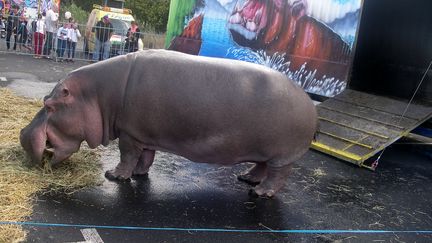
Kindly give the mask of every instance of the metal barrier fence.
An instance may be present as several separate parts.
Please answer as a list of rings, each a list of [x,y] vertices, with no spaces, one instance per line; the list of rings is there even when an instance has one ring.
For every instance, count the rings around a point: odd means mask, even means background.
[[[20,21],[16,30],[10,33],[9,48],[7,48],[7,40],[8,34],[6,28],[7,25],[6,20],[2,20],[6,29],[0,29],[0,31],[4,31],[0,36],[0,53],[3,52],[15,53],[38,56],[36,52],[38,48],[42,48],[41,56],[45,58],[49,58],[56,61],[85,60],[92,61],[95,53],[95,34],[98,30],[79,24],[75,24],[76,28],[70,23],[58,23],[56,33],[52,33],[52,49],[47,55],[47,43],[49,40],[48,33],[44,34],[43,38],[37,36],[40,34],[35,34],[30,20],[27,24],[20,25],[24,22]],[[146,49],[164,48],[165,35],[145,32],[136,33],[135,36],[139,36],[138,42],[131,42],[127,35],[128,30],[126,25],[113,25],[113,34],[108,45],[109,51],[109,57],[126,54],[135,49],[141,50]],[[81,37],[77,38],[77,41],[73,44],[71,31],[75,31],[78,30]],[[128,48],[132,43],[138,43],[137,48]],[[100,52],[100,61],[102,58],[102,54],[104,50],[102,45]],[[99,33],[103,34],[107,29],[100,28]],[[62,27],[67,31],[60,31]]]

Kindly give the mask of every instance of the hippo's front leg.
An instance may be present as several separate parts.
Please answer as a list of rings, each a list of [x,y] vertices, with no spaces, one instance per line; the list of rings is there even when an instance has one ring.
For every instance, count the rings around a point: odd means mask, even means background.
[[[142,152],[137,164],[134,170],[133,171],[133,176],[144,176],[148,174],[149,168],[152,164],[154,160],[155,154],[155,150],[152,150],[144,149]]]
[[[115,169],[109,170],[105,172],[105,177],[110,180],[121,180],[119,181],[128,180],[132,175],[133,171],[136,167],[139,159],[143,151],[142,147],[140,146],[138,142],[129,136],[122,133],[119,138],[120,159],[120,163],[116,167]]]

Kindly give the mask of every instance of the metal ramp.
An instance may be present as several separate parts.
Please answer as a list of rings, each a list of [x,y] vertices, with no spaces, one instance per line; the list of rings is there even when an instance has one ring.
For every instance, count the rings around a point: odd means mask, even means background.
[[[432,116],[432,106],[421,105],[412,103],[402,119],[401,117],[407,107],[407,102],[347,89],[340,94],[319,104],[317,107],[319,119],[319,131],[317,140],[312,143],[312,148],[341,159],[373,170],[375,166],[364,162],[400,138],[408,134],[412,130],[428,119]]]

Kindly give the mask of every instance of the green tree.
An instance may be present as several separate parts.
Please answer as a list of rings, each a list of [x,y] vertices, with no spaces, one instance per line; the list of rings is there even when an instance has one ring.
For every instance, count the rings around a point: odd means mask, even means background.
[[[69,6],[73,4],[80,7],[80,8],[89,13],[90,13],[93,8],[93,4],[97,4],[102,5],[104,1],[100,0],[62,0],[61,3],[61,8],[63,8],[63,6]]]
[[[74,3],[73,3],[69,5],[63,4],[60,10],[61,21],[62,19],[63,21],[64,13],[68,11],[71,12],[71,13],[73,17],[76,22],[82,25],[86,23],[88,19],[89,13],[89,12],[80,7],[79,7]]]
[[[170,4],[170,0],[125,0],[125,7],[131,9],[134,17],[143,28],[146,31],[150,31],[160,33],[162,33],[166,31],[167,24]],[[93,4],[103,5],[105,1],[101,0],[62,0],[62,8],[66,5],[67,8],[73,4],[90,13],[93,8]],[[63,13],[66,11],[62,11]]]
[[[170,0],[130,0],[125,2],[125,7],[131,9],[135,18],[143,26],[145,30],[150,31],[154,31],[158,33],[166,32],[166,27],[168,19]]]

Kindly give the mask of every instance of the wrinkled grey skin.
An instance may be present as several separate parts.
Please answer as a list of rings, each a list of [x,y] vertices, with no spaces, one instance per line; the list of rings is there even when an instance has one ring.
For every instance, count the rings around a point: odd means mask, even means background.
[[[271,197],[283,186],[292,164],[307,151],[316,130],[317,118],[315,107],[304,91],[280,73],[259,65],[237,61],[194,56],[165,50],[148,50],[114,58],[75,70],[59,83],[45,99],[44,106],[29,125],[21,131],[21,144],[35,163],[40,163],[48,142],[54,155],[50,163],[55,164],[67,158],[79,149],[81,142],[86,141],[92,149],[100,145],[108,145],[109,141],[118,138],[121,158],[115,169],[106,172],[106,178],[113,180],[125,180],[134,175],[143,175],[147,173],[154,159],[155,150],[167,151],[187,158],[193,161],[229,165],[244,162],[252,162],[257,165],[238,179],[257,185],[251,192],[256,195]]]

